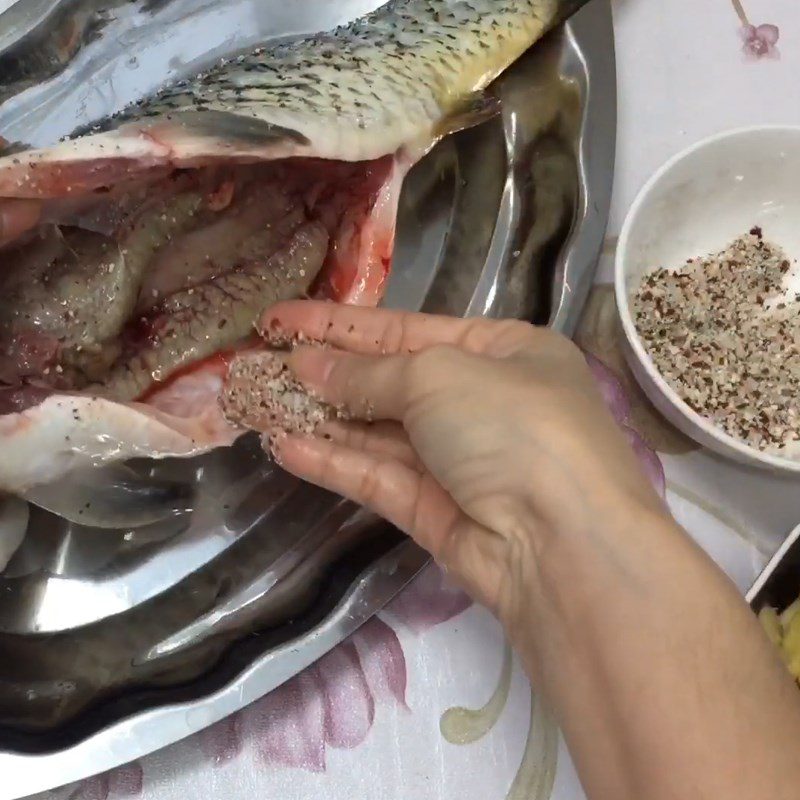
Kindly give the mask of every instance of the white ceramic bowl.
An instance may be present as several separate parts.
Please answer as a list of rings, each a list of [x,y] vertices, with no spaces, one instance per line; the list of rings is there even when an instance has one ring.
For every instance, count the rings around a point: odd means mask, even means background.
[[[705,447],[738,461],[784,472],[800,473],[800,446],[797,450],[799,460],[763,453],[735,439],[692,410],[662,378],[641,342],[631,314],[630,303],[643,275],[655,267],[675,267],[689,258],[716,252],[757,224],[763,228],[765,237],[784,248],[790,258],[800,258],[800,127],[758,127],[731,131],[703,140],[668,161],[644,186],[630,210],[620,235],[615,266],[616,298],[626,340],[626,358],[637,381],[656,408],[679,429]]]

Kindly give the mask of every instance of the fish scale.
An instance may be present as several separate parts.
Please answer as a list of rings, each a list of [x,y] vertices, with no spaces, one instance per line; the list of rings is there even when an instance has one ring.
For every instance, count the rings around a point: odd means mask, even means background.
[[[443,0],[434,3],[421,0],[396,0],[361,20],[332,32],[283,44],[266,52],[261,50],[223,62],[205,72],[159,92],[155,98],[127,109],[101,131],[143,117],[173,118],[177,113],[213,111],[254,118],[300,134],[306,142],[293,155],[311,153],[318,157],[341,160],[369,160],[393,153],[403,146],[427,148],[436,137],[436,127],[444,119],[459,112],[466,99],[483,89],[547,30],[582,4],[582,0],[469,0]]]
[[[527,50],[540,37],[583,5],[587,0],[394,0],[361,20],[328,33],[299,39],[223,61],[205,72],[161,90],[155,97],[130,107],[108,121],[79,131],[53,148],[26,151],[0,160],[0,196],[55,197],[65,190],[78,193],[109,184],[128,174],[121,164],[191,166],[222,157],[250,160],[308,157],[342,161],[370,161],[403,151],[410,163],[416,161],[445,133],[483,118],[475,112],[474,97]],[[80,172],[81,165],[93,161],[100,167],[96,173]],[[39,174],[34,168],[45,164],[51,168]]]

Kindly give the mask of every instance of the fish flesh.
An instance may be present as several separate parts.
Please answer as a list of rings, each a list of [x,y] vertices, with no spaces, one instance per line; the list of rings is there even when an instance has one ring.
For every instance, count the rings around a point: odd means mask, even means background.
[[[0,253],[0,490],[23,494],[74,469],[137,457],[191,456],[232,442],[241,432],[224,419],[218,402],[233,355],[252,345],[253,324],[263,310],[279,300],[307,295],[370,306],[379,303],[390,271],[399,195],[406,172],[443,136],[484,120],[498,110],[484,89],[551,28],[582,6],[585,0],[396,0],[346,27],[231,58],[49,148],[24,150],[0,158],[0,202],[25,198],[42,204],[42,224]]]

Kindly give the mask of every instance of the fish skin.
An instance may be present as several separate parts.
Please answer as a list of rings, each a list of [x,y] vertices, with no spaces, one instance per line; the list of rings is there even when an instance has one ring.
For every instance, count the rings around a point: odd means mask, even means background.
[[[20,412],[0,416],[0,436],[4,457],[0,462],[0,486],[7,492],[21,494],[35,486],[55,480],[71,470],[142,457],[193,456],[213,448],[232,444],[242,434],[227,422],[214,398],[221,394],[225,375],[210,369],[180,378],[164,390],[163,397],[153,398],[149,403],[118,403],[98,396],[80,395],[51,395],[35,406]],[[193,392],[192,384],[198,384],[196,406],[186,404],[186,383]]]
[[[483,90],[541,36],[580,7],[587,0],[394,0],[369,16],[329,33],[301,39],[226,61],[195,77],[165,89],[152,99],[128,109],[90,135],[68,140],[51,148],[29,151],[0,160],[0,197],[53,197],[68,191],[75,193],[111,183],[132,170],[170,164],[189,167],[217,157],[251,160],[305,156],[344,161],[372,160],[407,149],[418,159],[441,135],[443,121],[463,113],[469,116],[476,94]],[[76,175],[74,165],[93,160],[93,175]],[[35,174],[47,162],[52,167]]]
[[[243,118],[242,128],[256,119],[295,133],[309,144],[292,140],[289,147],[310,148],[317,157],[348,161],[377,159],[420,140],[427,147],[438,122],[460,111],[465,102],[484,89],[559,18],[559,0],[409,0],[389,4],[350,25],[327,34],[284,44],[270,51],[268,60],[259,52],[217,66],[190,83],[169,88],[151,102],[128,113],[165,116],[175,111],[226,113]],[[229,117],[226,133],[237,140]]]

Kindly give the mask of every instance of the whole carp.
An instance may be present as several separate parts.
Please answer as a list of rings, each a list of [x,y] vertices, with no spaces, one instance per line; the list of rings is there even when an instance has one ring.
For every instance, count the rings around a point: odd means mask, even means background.
[[[230,354],[248,345],[254,322],[264,309],[281,299],[311,295],[348,303],[377,304],[390,271],[399,194],[405,174],[442,136],[481,121],[497,110],[482,91],[538,39],[580,7],[586,0],[394,0],[370,15],[339,29],[233,57],[49,148],[25,150],[0,158],[0,204],[22,198],[42,203],[40,226],[0,252],[0,491],[23,493],[73,469],[136,457],[191,456],[230,443],[241,433],[224,420],[218,404]]]

